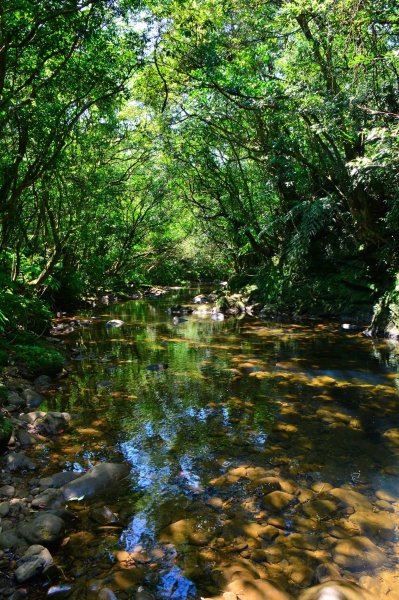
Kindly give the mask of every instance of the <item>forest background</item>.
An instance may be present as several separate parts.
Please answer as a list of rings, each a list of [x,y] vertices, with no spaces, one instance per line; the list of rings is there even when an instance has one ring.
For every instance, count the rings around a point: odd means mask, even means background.
[[[350,315],[366,318],[375,310],[373,333],[399,330],[399,4],[392,0],[48,0],[5,0],[0,7],[0,325],[4,335],[13,330],[41,332],[54,307],[69,306],[83,297],[112,291],[125,294],[143,284],[171,284],[228,279],[230,291],[243,290],[268,310],[299,314]]]

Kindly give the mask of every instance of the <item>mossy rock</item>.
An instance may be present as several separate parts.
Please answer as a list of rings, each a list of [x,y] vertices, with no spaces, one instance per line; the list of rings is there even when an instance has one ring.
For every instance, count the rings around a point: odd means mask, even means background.
[[[0,415],[0,450],[4,450],[9,442],[12,435],[13,429],[12,423],[2,415]]]
[[[15,347],[14,352],[14,357],[16,362],[28,370],[34,377],[44,374],[52,376],[61,371],[64,363],[64,357],[58,352],[54,350],[39,346],[24,346],[20,345]]]

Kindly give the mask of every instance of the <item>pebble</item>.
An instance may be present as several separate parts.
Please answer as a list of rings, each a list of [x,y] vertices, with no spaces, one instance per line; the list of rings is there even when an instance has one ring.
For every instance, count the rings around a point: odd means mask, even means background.
[[[6,517],[10,510],[10,503],[8,502],[1,502],[0,505],[0,517]]]

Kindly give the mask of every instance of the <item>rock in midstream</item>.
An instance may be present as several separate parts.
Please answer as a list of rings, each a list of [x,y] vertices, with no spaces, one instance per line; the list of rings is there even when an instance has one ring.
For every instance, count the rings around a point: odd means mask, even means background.
[[[105,493],[109,493],[113,491],[113,486],[115,482],[127,476],[130,470],[129,466],[125,464],[105,463],[100,463],[91,469],[81,477],[61,487],[60,490],[66,501],[91,497]]]

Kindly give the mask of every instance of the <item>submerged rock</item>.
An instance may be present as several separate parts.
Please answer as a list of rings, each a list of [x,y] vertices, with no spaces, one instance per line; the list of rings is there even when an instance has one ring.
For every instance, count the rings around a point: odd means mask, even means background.
[[[49,551],[43,545],[31,545],[23,556],[17,563],[18,567],[14,573],[18,583],[22,583],[42,573],[44,573],[54,564],[53,559]]]
[[[377,568],[383,565],[387,559],[385,554],[370,540],[363,536],[355,536],[348,539],[340,541],[337,543],[333,551],[333,557],[335,562],[341,567],[350,571],[367,570]]]
[[[60,488],[65,500],[78,500],[106,493],[112,493],[115,482],[129,475],[130,469],[127,464],[101,463],[92,468],[84,475]]]
[[[169,365],[165,363],[161,363],[159,364],[155,364],[149,365],[144,369],[151,371],[159,371],[167,369],[169,366]]]

